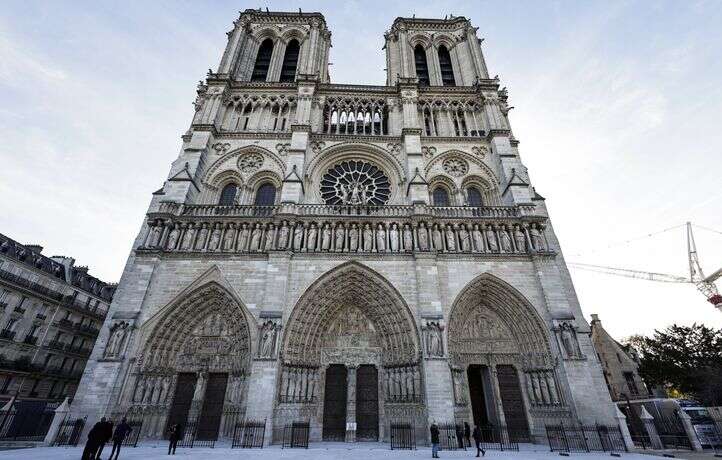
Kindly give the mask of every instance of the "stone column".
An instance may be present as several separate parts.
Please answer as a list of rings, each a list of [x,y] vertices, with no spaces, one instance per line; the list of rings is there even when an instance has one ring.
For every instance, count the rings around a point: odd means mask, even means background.
[[[66,397],[62,404],[54,410],[54,416],[49,429],[45,437],[44,441],[44,445],[51,446],[57,436],[60,429],[62,423],[66,418],[70,411],[70,406],[68,398]]]
[[[627,450],[628,451],[632,451],[634,448],[634,444],[626,421],[626,417],[621,411],[618,406],[615,405],[616,413],[615,417]]]
[[[490,367],[493,397],[496,405],[496,414],[498,418],[498,425],[506,425],[504,410],[502,402],[499,384],[498,379],[498,375],[497,368],[496,364],[492,364]]]
[[[248,386],[246,416],[247,419],[266,420],[266,435],[264,439],[264,446],[270,445],[272,438],[274,401],[276,394],[276,389],[277,369],[276,360],[269,360],[253,359],[248,381]]]
[[[663,449],[663,445],[659,436],[656,428],[654,424],[654,419],[652,415],[648,412],[644,406],[642,406],[640,417],[643,422],[646,431],[650,439],[650,443],[653,449]]]
[[[347,395],[346,424],[346,429],[345,442],[356,442],[356,394],[357,372],[358,366],[347,366]]]
[[[683,411],[681,409],[678,414],[678,415],[683,425],[691,446],[694,451],[702,451],[703,449],[700,440],[699,440],[692,424],[690,416]]]

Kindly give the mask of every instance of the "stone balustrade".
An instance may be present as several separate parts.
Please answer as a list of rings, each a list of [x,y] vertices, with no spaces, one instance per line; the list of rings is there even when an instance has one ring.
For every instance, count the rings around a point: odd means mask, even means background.
[[[264,253],[272,251],[359,253],[405,253],[431,251],[443,253],[474,253],[520,255],[535,253],[552,253],[545,235],[545,217],[533,214],[534,206],[494,207],[438,207],[422,205],[358,206],[339,206],[284,204],[276,206],[223,206],[162,203],[158,212],[149,214],[147,235],[138,250],[160,250],[170,252],[183,252]]]

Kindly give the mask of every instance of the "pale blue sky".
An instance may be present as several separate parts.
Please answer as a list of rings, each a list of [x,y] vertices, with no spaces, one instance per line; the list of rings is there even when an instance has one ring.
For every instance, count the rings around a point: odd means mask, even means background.
[[[118,280],[152,193],[161,186],[190,121],[196,82],[218,64],[228,32],[240,9],[260,7],[323,12],[333,35],[331,78],[336,83],[384,84],[383,34],[396,16],[441,17],[450,14],[468,16],[479,29],[488,68],[509,88],[512,125],[535,186],[547,199],[555,228],[568,260],[686,275],[686,246],[681,229],[623,246],[612,244],[689,221],[722,231],[722,160],[722,1],[470,2],[347,1],[343,2],[57,1],[4,1],[0,21],[0,231],[23,242],[43,244],[46,254],[70,254],[103,280]],[[607,329],[619,337],[677,323],[703,322],[721,328],[722,316],[689,285],[667,285],[571,271],[585,314],[599,313]],[[711,272],[722,266],[722,234],[698,232],[698,244],[705,270]]]

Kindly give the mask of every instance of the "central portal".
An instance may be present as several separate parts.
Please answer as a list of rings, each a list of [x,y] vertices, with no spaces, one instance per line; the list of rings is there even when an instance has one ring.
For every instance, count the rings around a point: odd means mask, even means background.
[[[356,438],[359,441],[378,441],[379,431],[378,381],[378,375],[377,368],[372,365],[360,365],[356,374],[356,421],[357,425]]]
[[[326,372],[324,403],[323,430],[323,441],[344,441],[346,430],[347,396],[347,368],[343,365],[334,364],[329,366]]]

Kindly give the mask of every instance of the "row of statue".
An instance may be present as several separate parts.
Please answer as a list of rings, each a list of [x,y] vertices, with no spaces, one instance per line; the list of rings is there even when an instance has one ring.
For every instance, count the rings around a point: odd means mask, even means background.
[[[135,406],[163,406],[171,403],[171,394],[175,379],[175,375],[157,375],[140,373],[134,375],[134,381],[130,386],[130,393],[127,399],[129,403]],[[228,377],[226,388],[225,401],[230,404],[240,404],[245,387],[246,375],[239,373],[231,373]],[[200,404],[205,396],[208,379],[208,372],[199,372],[194,388],[193,401]]]
[[[386,392],[386,401],[397,403],[410,403],[422,401],[422,394],[420,368],[416,365],[408,365],[410,366],[392,367],[383,369]]]
[[[562,403],[558,393],[553,371],[551,370],[540,370],[536,371],[525,371],[527,392],[530,402],[534,405],[547,406],[551,405],[554,406],[561,405]]]
[[[276,250],[303,252],[402,252],[425,251],[487,253],[515,253],[544,252],[548,249],[542,224],[458,224],[394,223],[337,223],[293,222],[283,221],[279,223],[165,223],[161,219],[149,222],[150,230],[142,247],[172,251],[266,252]]]
[[[314,368],[289,366],[283,366],[281,374],[281,384],[279,388],[279,402],[286,403],[297,403],[314,402],[316,397],[316,386],[318,370]]]

